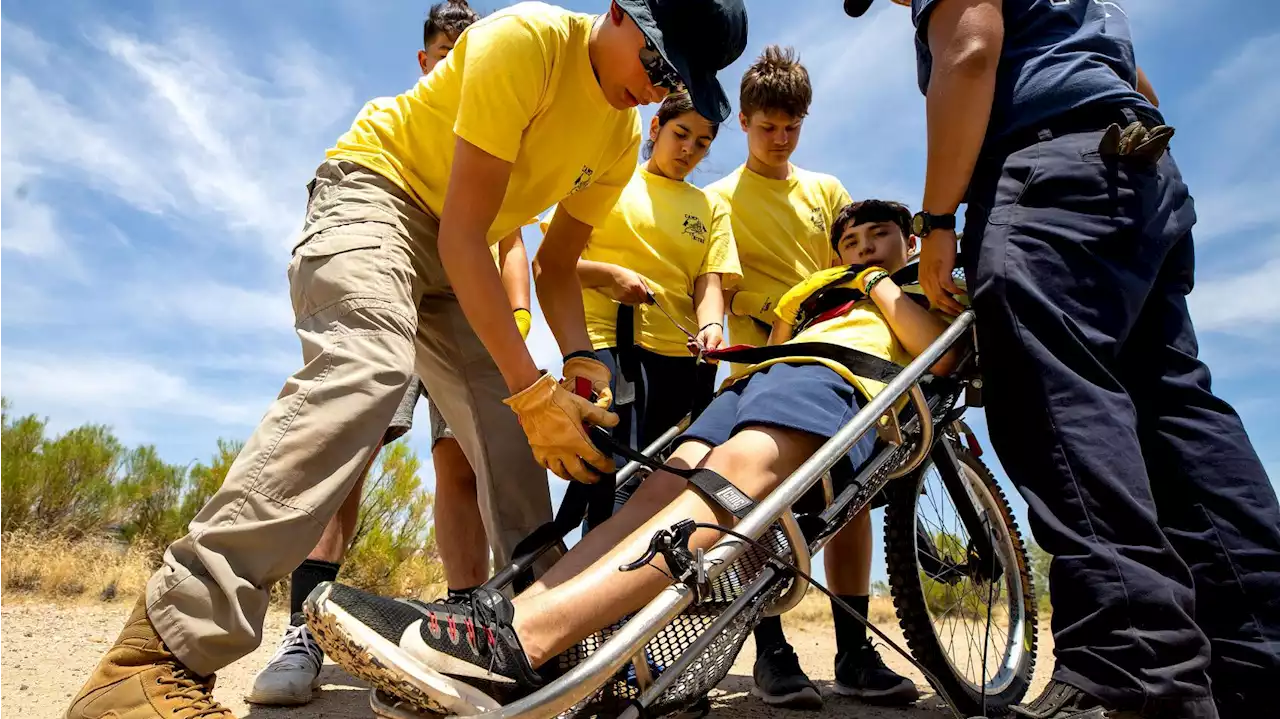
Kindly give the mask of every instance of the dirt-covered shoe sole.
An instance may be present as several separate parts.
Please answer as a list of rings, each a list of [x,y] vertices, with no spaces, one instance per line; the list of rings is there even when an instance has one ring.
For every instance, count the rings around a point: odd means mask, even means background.
[[[369,702],[370,708],[374,715],[380,719],[438,719],[439,715],[424,712],[410,705],[405,701],[392,696],[379,689],[374,689],[369,691]]]
[[[304,612],[313,635],[328,656],[345,669],[391,695],[407,701],[422,711],[447,715],[468,715],[499,708],[499,702],[464,682],[457,681],[422,665],[402,651],[398,646],[366,627],[329,599],[332,585],[323,582],[304,602]]]
[[[774,707],[798,710],[815,711],[822,709],[823,705],[823,699],[820,693],[813,687],[806,687],[795,692],[780,695],[768,694],[753,685],[751,693],[767,705]]]

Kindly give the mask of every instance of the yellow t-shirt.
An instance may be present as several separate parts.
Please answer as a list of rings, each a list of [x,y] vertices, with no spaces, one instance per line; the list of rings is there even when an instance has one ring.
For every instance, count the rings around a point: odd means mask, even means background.
[[[821,342],[855,349],[900,365],[907,365],[914,357],[899,342],[877,305],[870,298],[859,301],[845,314],[811,325],[784,344],[807,342]],[[820,363],[830,368],[860,390],[869,399],[885,388],[885,383],[856,376],[840,363],[824,358],[799,356],[765,361],[736,371],[727,382],[733,382],[771,365],[783,362],[791,364]],[[801,304],[815,290],[824,286],[847,271],[847,266],[839,266],[814,275],[790,290],[781,299],[776,310],[778,316],[789,324],[795,325]],[[837,287],[854,287],[855,276],[850,275],[845,282],[833,286]]]
[[[575,218],[594,227],[601,224],[629,179],[636,162],[641,135],[637,110],[618,111],[608,103],[595,78],[587,47],[594,17],[531,1],[497,11],[464,30],[450,54],[408,91],[390,100],[370,103],[326,156],[351,161],[388,177],[437,217],[441,215],[457,137],[513,165],[505,198],[487,236],[491,245],[558,201]]]
[[[707,192],[722,200],[731,208],[732,228],[743,271],[739,289],[763,293],[777,300],[790,288],[815,272],[831,267],[839,259],[830,246],[829,231],[839,210],[852,201],[849,194],[835,177],[794,167],[786,180],[769,179],[747,169],[744,165],[706,188]],[[769,333],[746,316],[729,316],[729,340],[735,344],[764,345]],[[773,317],[762,317],[769,324]]]
[[[606,221],[592,233],[581,258],[623,266],[642,275],[663,309],[690,331],[697,332],[698,324],[693,302],[694,285],[698,276],[721,273],[723,286],[732,287],[742,275],[727,209],[691,184],[653,174],[639,166]],[[636,343],[648,350],[667,356],[690,356],[686,344],[686,337],[657,306],[639,305],[636,318]],[[589,338],[596,349],[619,346],[615,331],[619,304],[599,289],[587,288],[582,294]]]

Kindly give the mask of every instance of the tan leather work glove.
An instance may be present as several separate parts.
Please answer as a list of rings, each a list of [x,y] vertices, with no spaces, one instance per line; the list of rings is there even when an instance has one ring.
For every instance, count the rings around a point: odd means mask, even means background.
[[[603,473],[614,471],[614,462],[591,443],[583,426],[585,422],[608,428],[618,425],[618,416],[605,410],[610,400],[608,392],[608,372],[605,368],[604,406],[574,394],[550,375],[543,375],[535,384],[503,401],[516,412],[538,463],[562,478],[590,484],[596,482],[600,475],[588,468],[588,464]]]
[[[567,391],[581,397],[585,394],[578,385],[577,379],[585,380],[589,385],[589,394],[596,398],[594,404],[606,411],[612,403],[612,394],[609,386],[611,374],[607,366],[598,360],[587,357],[572,357],[564,363],[561,384]]]

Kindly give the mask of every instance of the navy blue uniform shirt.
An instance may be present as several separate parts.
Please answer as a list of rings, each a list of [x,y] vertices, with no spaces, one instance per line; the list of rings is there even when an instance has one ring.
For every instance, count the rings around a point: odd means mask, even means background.
[[[1086,105],[1136,107],[1159,119],[1159,112],[1136,90],[1137,72],[1128,20],[1123,0],[1003,0],[1004,39],[987,139],[996,139],[1018,130],[1041,126],[1056,116]],[[928,47],[928,24],[933,10],[944,0],[912,0],[912,17],[915,24],[919,87],[927,93],[933,58]]]

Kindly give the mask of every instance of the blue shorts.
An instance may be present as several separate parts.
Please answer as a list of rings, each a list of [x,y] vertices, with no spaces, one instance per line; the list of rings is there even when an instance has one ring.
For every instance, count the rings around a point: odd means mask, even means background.
[[[828,439],[851,420],[865,402],[862,394],[832,369],[820,364],[775,364],[730,386],[718,395],[677,441],[676,445],[685,440],[698,440],[714,447],[725,443],[736,433],[749,426],[771,426],[801,431]],[[872,429],[862,437],[833,471],[853,472],[872,455],[877,433]]]

